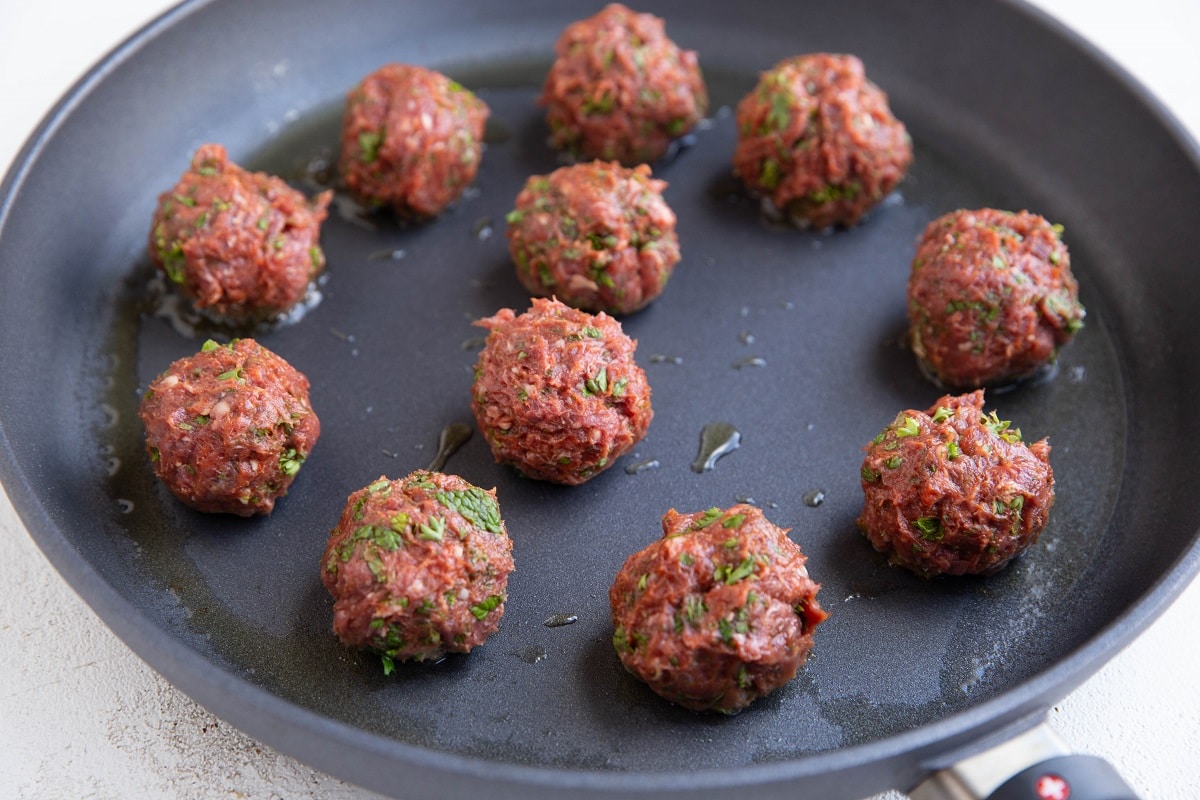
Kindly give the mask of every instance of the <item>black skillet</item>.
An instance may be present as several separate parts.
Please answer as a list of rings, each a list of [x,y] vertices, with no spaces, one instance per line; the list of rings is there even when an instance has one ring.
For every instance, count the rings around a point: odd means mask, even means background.
[[[1200,334],[1189,313],[1200,284],[1193,260],[1200,247],[1197,149],[1158,108],[1071,36],[1028,9],[1007,3],[805,3],[644,2],[682,46],[698,50],[714,98],[714,117],[688,146],[656,167],[678,216],[684,259],[661,300],[625,321],[653,387],[656,419],[638,451],[582,488],[532,483],[495,464],[478,436],[450,459],[448,469],[498,491],[518,560],[502,630],[473,654],[384,676],[377,658],[343,650],[329,633],[330,603],[318,581],[318,557],[347,494],[375,478],[427,466],[445,425],[467,420],[475,318],[527,303],[505,255],[502,220],[525,176],[556,167],[534,99],[560,29],[598,6],[541,0],[510,2],[188,2],[142,31],[82,81],[35,135],[4,182],[0,231],[0,477],[31,534],[68,581],[142,658],[211,710],[269,744],[346,779],[404,798],[604,796],[851,797],[914,784],[931,770],[995,738],[1028,727],[1153,620],[1200,568],[1200,510],[1188,503],[1195,467],[1185,443],[1200,441]],[[334,215],[322,234],[330,264],[321,302],[300,321],[258,337],[309,375],[324,431],[314,454],[270,519],[247,520],[194,514],[165,495],[144,461],[136,409],[140,389],[171,360],[196,351],[210,330],[186,335],[153,304],[144,241],[156,194],[174,183],[198,144],[221,141],[240,162],[311,184],[334,145],[341,97],[361,76],[388,60],[430,64],[474,87],[493,109],[493,124],[477,187],[442,219],[420,227]],[[902,408],[924,408],[938,397],[902,346],[904,288],[913,242],[927,220],[950,209],[985,205],[1034,209],[1064,224],[1089,321],[1050,379],[988,398],[1030,438],[1050,436],[1059,491],[1050,526],[1034,550],[994,578],[926,582],[887,566],[855,530],[861,446]],[[804,547],[830,613],[808,665],[790,686],[733,718],[700,717],[666,704],[621,670],[610,646],[606,588],[625,556],[658,536],[661,513],[726,505],[751,497]],[[917,161],[901,190],[857,229],[825,235],[774,228],[728,179],[735,128],[728,109],[780,57],[817,50],[858,53],[914,136]],[[740,429],[743,445],[703,475],[690,470],[703,425],[720,419]],[[576,614],[573,626],[545,627],[552,614]],[[661,465],[630,476],[624,467],[651,458]]]

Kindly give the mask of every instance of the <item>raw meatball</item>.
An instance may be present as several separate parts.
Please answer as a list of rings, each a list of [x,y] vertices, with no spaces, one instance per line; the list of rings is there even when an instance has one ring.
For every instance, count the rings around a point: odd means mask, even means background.
[[[509,248],[522,284],[534,295],[559,297],[564,303],[587,310],[623,314],[639,310],[660,294],[680,257],[675,216],[662,197],[665,181],[651,179],[648,165],[627,169],[616,164],[597,161],[558,169],[549,175],[531,177],[516,199],[516,208],[507,216]]]
[[[474,415],[498,462],[511,464],[529,477],[570,485],[580,484],[607,468],[643,438],[653,416],[647,379],[632,357],[637,343],[624,334],[619,323],[602,312],[594,316],[552,300],[535,298],[529,311],[518,316],[509,308],[476,323],[490,331],[476,365],[472,399]]]
[[[367,76],[348,96],[341,134],[340,172],[346,189],[367,208],[390,206],[401,216],[434,217],[459,197],[475,177],[482,155],[481,144],[489,111],[485,103],[455,81],[424,67],[390,63]]]
[[[681,51],[665,34],[663,20],[652,15],[635,13],[621,4],[610,4],[596,15],[569,25],[556,43],[556,59],[548,75],[539,102],[547,108],[546,119],[552,133],[552,145],[579,157],[621,161],[628,165],[652,161],[665,153],[671,141],[688,132],[705,114],[708,103],[707,92],[694,51]]]
[[[861,484],[867,499],[857,524],[878,551],[888,554],[889,560],[922,576],[995,573],[1036,541],[1046,524],[1054,498],[1054,481],[1049,459],[1050,447],[1045,438],[1026,447],[1019,432],[995,413],[983,414],[984,394],[981,390],[959,396],[943,396],[927,411],[906,410],[868,445],[861,469]]]
[[[317,242],[332,192],[323,192],[310,200],[277,177],[246,171],[228,159],[225,147],[208,143],[195,152],[191,166],[172,190],[161,195],[153,220],[149,247],[152,260],[195,306],[233,321],[263,320],[287,311],[303,299],[311,281],[325,268],[325,257]]]
[[[755,89],[738,104],[736,117],[740,133],[733,160],[735,175],[799,225],[824,228],[836,225],[851,226],[893,190],[903,177],[912,159],[911,141],[903,125],[891,114],[885,93],[866,78],[862,62],[856,56],[819,53],[788,58],[763,74]]]
[[[1054,361],[1058,352],[1083,325],[1084,309],[1078,301],[1078,287],[1070,269],[1070,257],[1059,237],[1063,229],[1032,213],[983,209],[975,211],[957,210],[930,223],[918,245],[908,285],[908,309],[911,345],[926,374],[941,385],[964,388],[1011,383],[1035,374]]]
[[[309,380],[280,357],[251,339],[240,339],[223,346],[209,339],[198,354],[174,362],[150,384],[141,401],[139,415],[145,428],[147,451],[156,474],[177,498],[199,511],[232,513],[243,516],[271,513],[276,499],[285,494],[319,438],[320,424],[308,398]]]
[[[820,586],[809,578],[801,549],[754,506],[739,505],[686,515],[670,510],[663,518],[663,537],[627,559],[610,589],[615,648],[624,666],[661,696],[688,709],[734,713],[791,680],[809,655],[816,626],[828,616],[814,598]]]
[[[322,581],[335,600],[333,630],[343,644],[380,653],[390,674],[394,660],[435,660],[450,652],[468,652],[497,630],[504,611],[508,575],[513,570],[512,547],[493,491],[485,491],[454,475],[418,470],[398,481],[383,477],[350,495],[337,526],[333,530],[323,557]]]

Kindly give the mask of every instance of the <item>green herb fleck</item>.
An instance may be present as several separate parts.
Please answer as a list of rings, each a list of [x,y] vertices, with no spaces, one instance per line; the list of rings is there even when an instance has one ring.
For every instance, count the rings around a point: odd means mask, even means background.
[[[695,564],[695,560],[691,553],[685,552],[680,554],[679,559],[680,564],[684,566],[691,566]]]
[[[372,542],[381,549],[392,552],[400,548],[403,544],[398,531],[380,526],[363,526],[356,531],[356,536],[362,534],[362,538]]]
[[[1022,443],[1022,437],[1020,429],[1010,429],[1011,421],[999,419],[996,411],[992,411],[989,415],[984,415],[981,419],[982,424],[990,431],[1000,438],[1010,443]]]
[[[905,416],[904,422],[896,427],[895,434],[897,438],[903,438],[917,436],[920,432],[920,428],[917,419],[913,417]]]
[[[938,406],[932,420],[935,424],[939,424],[945,421],[951,417],[953,413],[949,408]]]
[[[599,339],[603,338],[603,334],[598,328],[589,325],[582,328],[577,333],[571,334],[568,338],[569,341],[578,341],[584,338],[590,338]]]
[[[873,483],[880,480],[880,474],[864,464],[861,469],[861,473],[862,480],[868,483]]]
[[[915,520],[913,523],[916,528],[921,531],[921,539],[928,541],[940,541],[944,535],[941,519],[937,517],[922,517]]]
[[[903,462],[902,457],[898,456],[892,456],[885,461],[884,464],[887,468],[891,469],[895,469],[899,467]]]
[[[961,451],[957,442],[951,441],[946,444],[947,460],[955,460],[960,457]]]
[[[279,465],[282,472],[288,476],[293,476],[297,474],[301,466],[306,461],[306,455],[297,451],[295,448],[289,448],[281,453],[279,461]]]
[[[715,507],[711,507],[705,511],[701,517],[694,521],[690,527],[691,530],[696,531],[704,528],[710,525],[718,519],[722,513],[721,509]]]
[[[584,394],[589,396],[603,393],[607,390],[608,386],[607,367],[601,367],[598,373],[593,377],[585,380],[584,387]]]
[[[169,280],[175,283],[182,283],[184,280],[184,268],[186,260],[181,243],[176,241],[170,250],[165,253],[160,253],[161,259],[163,264],[163,268]]]
[[[491,494],[477,487],[472,487],[468,489],[437,493],[436,498],[440,504],[457,512],[475,526],[496,534],[501,533],[503,529],[498,504]]]
[[[723,582],[727,585],[732,585],[754,574],[756,562],[754,557],[743,559],[736,567],[726,564],[719,565],[714,571],[713,580],[719,583]]]
[[[358,139],[360,150],[360,160],[364,163],[371,164],[377,160],[379,148],[383,140],[383,136],[382,132],[364,132],[359,134]]]
[[[763,163],[760,174],[759,181],[760,185],[765,189],[770,190],[777,188],[780,178],[780,171],[779,164],[773,159],[766,159]]]
[[[482,620],[492,611],[496,609],[503,601],[502,595],[491,595],[479,603],[472,606],[470,610],[477,619]]]
[[[406,485],[410,488],[416,488],[429,490],[437,488],[436,484],[432,481],[428,472],[420,472],[415,474],[412,478]]]
[[[581,113],[585,116],[610,113],[613,110],[615,102],[613,97],[609,92],[605,92],[598,98],[587,98],[580,107]]]
[[[225,371],[217,376],[217,380],[228,380],[232,379],[243,380],[244,367],[238,367],[231,370]]]
[[[392,657],[385,655],[381,655],[381,659],[384,675],[389,676],[395,672],[395,665]]]
[[[727,518],[722,521],[722,527],[727,529],[738,528],[744,523],[746,516],[745,514],[736,514]]]
[[[431,517],[428,522],[419,525],[420,539],[428,541],[443,541],[446,525],[445,520],[440,517]]]
[[[693,627],[698,626],[708,608],[700,595],[690,594],[684,598],[684,619]]]
[[[790,125],[791,107],[795,97],[785,88],[780,85],[771,95],[770,103],[771,107],[764,120],[763,133],[776,132],[783,132]]]

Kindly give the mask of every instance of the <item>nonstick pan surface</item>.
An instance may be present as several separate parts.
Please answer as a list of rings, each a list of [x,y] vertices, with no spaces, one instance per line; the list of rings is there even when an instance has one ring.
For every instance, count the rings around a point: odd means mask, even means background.
[[[1040,17],[1008,4],[764,3],[733,13],[722,3],[646,3],[680,45],[697,50],[713,97],[713,118],[686,148],[654,167],[678,216],[684,259],[660,301],[624,321],[654,390],[655,420],[635,455],[578,489],[532,483],[497,465],[476,435],[446,467],[498,492],[518,559],[501,632],[473,654],[384,676],[377,658],[345,651],[330,634],[331,603],[318,582],[319,556],[347,494],[375,478],[429,465],[444,426],[469,420],[473,319],[527,303],[504,249],[503,219],[525,177],[558,166],[534,100],[561,27],[597,7],[546,2],[493,3],[187,3],[137,36],[82,82],[39,132],[6,182],[0,220],[0,473],[30,532],[75,588],[142,657],[209,708],[266,742],[352,781],[405,797],[686,794],[850,797],[913,783],[938,755],[1031,717],[1074,687],[1148,623],[1195,571],[1199,511],[1185,499],[1195,470],[1185,443],[1200,440],[1189,402],[1200,388],[1200,338],[1190,320],[1200,183],[1194,146],[1117,75]],[[322,232],[330,266],[320,302],[301,320],[257,337],[308,375],[324,433],[312,457],[272,517],[253,521],[196,514],[178,505],[155,482],[143,455],[136,400],[150,378],[213,332],[185,330],[154,297],[144,244],[156,195],[173,184],[200,143],[223,142],[237,161],[313,188],[336,145],[341,97],[365,73],[391,60],[438,67],[478,91],[493,109],[489,145],[474,192],[443,218],[421,227],[335,215]],[[925,582],[886,565],[855,530],[861,447],[903,408],[925,408],[938,397],[902,345],[905,284],[914,241],[928,220],[955,207],[1030,208],[1064,224],[1089,325],[1063,353],[1055,377],[988,398],[1030,438],[1050,437],[1059,492],[1049,528],[1032,551],[995,578]],[[658,537],[661,513],[728,505],[751,497],[804,548],[830,614],[807,666],[790,686],[733,718],[700,717],[666,704],[622,671],[611,649],[606,589],[626,555]],[[772,227],[729,179],[733,106],[761,71],[787,55],[820,50],[858,53],[914,136],[917,161],[901,190],[857,229],[824,234]],[[704,475],[690,470],[704,424],[733,423],[743,444]],[[552,614],[575,614],[573,626],[545,627]],[[631,475],[623,467],[652,458],[661,466]]]

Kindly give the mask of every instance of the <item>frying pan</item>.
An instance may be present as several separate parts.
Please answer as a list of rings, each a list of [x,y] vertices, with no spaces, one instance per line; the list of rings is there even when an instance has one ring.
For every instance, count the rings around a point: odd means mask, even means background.
[[[1197,570],[1197,511],[1179,503],[1193,469],[1177,441],[1196,441],[1197,339],[1182,304],[1198,288],[1188,260],[1198,242],[1189,218],[1200,193],[1194,148],[1137,95],[1035,16],[1003,3],[949,9],[932,4],[757,5],[731,26],[721,4],[648,3],[681,45],[699,50],[717,109],[734,104],[760,70],[787,54],[820,49],[859,53],[915,136],[918,160],[902,191],[856,230],[823,235],[771,228],[727,179],[733,121],[719,110],[691,145],[657,167],[679,218],[685,259],[660,302],[625,321],[654,387],[657,417],[636,458],[657,458],[661,467],[630,476],[618,467],[576,490],[531,483],[494,464],[477,436],[448,465],[478,485],[497,486],[519,559],[502,631],[474,654],[384,677],[375,658],[343,651],[328,632],[329,604],[315,576],[321,548],[346,494],[378,476],[425,466],[444,425],[468,419],[472,318],[528,303],[512,277],[498,226],[524,176],[557,166],[532,101],[558,31],[593,8],[532,1],[505,6],[215,2],[186,4],[135,37],[50,117],[5,182],[0,220],[0,422],[3,483],[38,544],[105,621],[149,663],[210,709],[272,745],[359,784],[412,797],[690,794],[851,797],[917,782],[931,766],[1032,722],[1147,625]],[[205,517],[177,506],[141,463],[137,391],[172,359],[195,351],[208,331],[183,332],[155,311],[143,249],[155,195],[174,181],[197,144],[221,140],[242,163],[307,182],[335,142],[338,105],[347,86],[389,59],[431,64],[478,89],[496,121],[476,191],[446,217],[423,227],[334,217],[323,234],[331,266],[321,302],[301,321],[258,337],[310,376],[324,437],[286,500],[264,521]],[[990,398],[1031,437],[1051,436],[1059,494],[1051,525],[1035,551],[992,579],[925,582],[888,568],[855,532],[859,448],[900,410],[937,399],[902,348],[903,288],[913,239],[927,220],[956,206],[1032,207],[1065,224],[1090,326],[1063,354],[1056,378]],[[750,496],[793,532],[832,611],[808,666],[793,685],[732,719],[698,717],[664,704],[619,669],[609,647],[605,588],[626,554],[655,538],[661,512],[729,504]],[[703,475],[690,471],[701,426],[721,418],[738,426],[744,445]],[[542,622],[556,611],[577,614],[577,624],[549,630]],[[62,198],[71,199],[70,236],[62,235]],[[1021,59],[979,59],[1008,45]],[[815,488],[826,498],[814,508],[802,499]],[[735,368],[749,355],[766,366]]]

